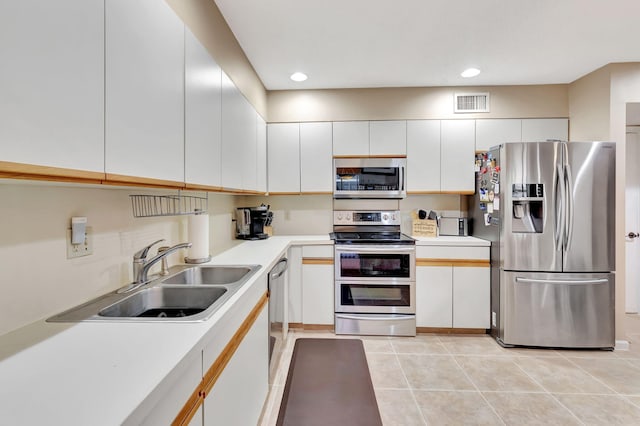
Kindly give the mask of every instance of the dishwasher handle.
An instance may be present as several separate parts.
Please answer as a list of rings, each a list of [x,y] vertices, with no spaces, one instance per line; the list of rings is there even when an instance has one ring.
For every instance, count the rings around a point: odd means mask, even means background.
[[[282,258],[271,270],[269,274],[269,279],[271,280],[275,280],[281,277],[286,271],[288,267],[288,259],[286,258]],[[280,271],[276,272],[273,272],[278,269],[279,265],[283,265],[282,264],[284,265]]]

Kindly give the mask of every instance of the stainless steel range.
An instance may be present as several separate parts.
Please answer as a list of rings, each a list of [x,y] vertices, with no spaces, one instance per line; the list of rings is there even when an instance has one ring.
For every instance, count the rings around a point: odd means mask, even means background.
[[[334,231],[331,236],[335,243],[335,334],[416,336],[415,310],[415,240],[400,232],[400,211],[334,211]]]

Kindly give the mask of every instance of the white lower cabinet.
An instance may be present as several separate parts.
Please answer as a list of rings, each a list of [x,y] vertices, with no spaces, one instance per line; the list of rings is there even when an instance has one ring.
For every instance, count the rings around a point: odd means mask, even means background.
[[[302,252],[302,322],[306,325],[334,325],[334,286],[333,246],[304,246]]]
[[[203,412],[203,425],[253,425],[258,424],[262,408],[268,392],[268,341],[269,337],[268,322],[268,305],[265,305],[255,322],[246,335],[219,377],[210,392],[204,399]]]
[[[452,321],[453,295],[452,288],[453,284],[452,267],[448,266],[421,266],[416,268],[417,279],[416,286],[416,327],[432,327],[447,328],[452,326]]]
[[[469,246],[458,247],[452,246],[418,246],[417,250],[416,287],[416,327],[490,329],[490,284],[489,247]]]

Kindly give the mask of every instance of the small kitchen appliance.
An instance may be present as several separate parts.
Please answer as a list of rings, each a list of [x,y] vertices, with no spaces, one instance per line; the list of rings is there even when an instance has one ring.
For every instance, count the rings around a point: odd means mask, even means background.
[[[265,224],[270,218],[269,206],[262,205],[257,207],[241,207],[236,210],[236,239],[253,240],[265,239],[269,237],[264,231]]]
[[[415,240],[400,231],[400,211],[334,211],[334,231],[330,236],[335,242],[335,258],[334,262],[335,278],[335,334],[416,336],[415,301],[416,263],[415,254]]]
[[[467,218],[449,217],[441,217],[439,220],[439,235],[446,236],[468,236],[468,223]]]

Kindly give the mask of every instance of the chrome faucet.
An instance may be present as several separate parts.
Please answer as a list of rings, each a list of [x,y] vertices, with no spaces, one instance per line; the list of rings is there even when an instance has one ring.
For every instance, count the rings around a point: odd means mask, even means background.
[[[148,276],[149,269],[156,263],[175,251],[184,248],[188,248],[192,246],[191,242],[181,243],[158,252],[157,255],[148,260],[147,259],[148,253],[152,246],[164,241],[164,239],[159,240],[154,242],[136,252],[133,257],[133,282],[117,291],[119,293],[125,293],[133,290],[145,284],[149,281]]]

